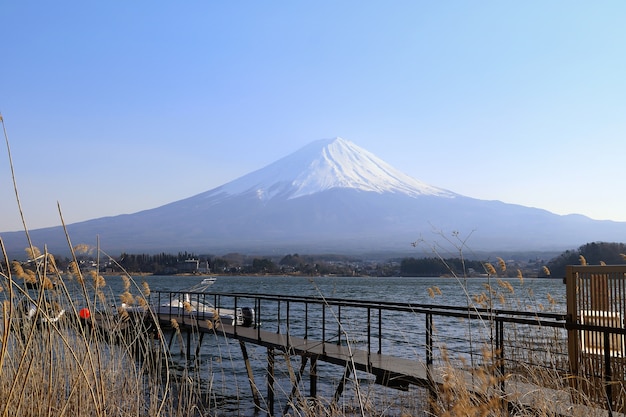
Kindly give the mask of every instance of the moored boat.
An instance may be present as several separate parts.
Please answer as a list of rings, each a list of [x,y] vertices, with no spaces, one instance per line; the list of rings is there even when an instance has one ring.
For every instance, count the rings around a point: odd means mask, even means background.
[[[188,318],[196,320],[203,320],[218,321],[223,324],[230,325],[249,326],[253,324],[254,318],[253,308],[232,308],[216,307],[208,303],[198,300],[192,300],[188,293],[184,293],[182,299],[177,298],[165,303],[160,304],[152,307],[152,311],[161,315],[167,315],[171,317]]]

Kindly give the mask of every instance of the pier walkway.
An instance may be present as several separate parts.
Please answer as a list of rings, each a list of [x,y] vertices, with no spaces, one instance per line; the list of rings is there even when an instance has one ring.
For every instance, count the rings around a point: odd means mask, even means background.
[[[178,331],[187,334],[186,356],[192,357],[194,340],[189,335],[196,335],[196,356],[206,333],[238,340],[242,350],[255,403],[259,405],[261,395],[249,364],[246,343],[267,348],[267,396],[263,399],[270,415],[274,415],[274,353],[302,357],[301,366],[292,388],[292,394],[297,391],[308,362],[310,369],[309,397],[315,398],[317,394],[317,361],[336,364],[343,373],[344,383],[353,373],[364,372],[375,376],[376,383],[405,391],[412,385],[424,387],[436,396],[452,371],[465,382],[465,388],[480,395],[495,395],[507,400],[513,408],[531,409],[548,401],[556,415],[607,416],[607,410],[599,403],[592,408],[582,406],[567,390],[571,378],[568,354],[568,332],[581,326],[568,320],[565,314],[500,310],[480,308],[310,297],[241,293],[204,293],[184,293],[194,305],[210,305],[237,309],[246,306],[254,308],[255,316],[249,326],[202,319],[189,315],[160,310],[155,316],[164,332],[172,328],[172,319],[177,323]],[[156,293],[151,295],[152,305],[165,305],[181,293]],[[494,377],[486,388],[484,376],[477,376],[476,369],[487,371]],[[343,382],[337,386],[334,399],[338,401],[344,388]],[[538,385],[537,375],[547,384]],[[609,410],[608,415],[617,414]]]

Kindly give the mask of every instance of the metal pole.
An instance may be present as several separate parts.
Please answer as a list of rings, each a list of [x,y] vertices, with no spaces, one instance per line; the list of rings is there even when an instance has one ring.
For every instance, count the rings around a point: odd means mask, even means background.
[[[378,312],[378,354],[382,354],[382,308],[379,307]]]
[[[607,400],[608,416],[612,417],[613,396],[612,381],[611,358],[610,353],[611,333],[605,329],[603,333],[604,337],[604,357],[605,361],[604,365],[605,369],[604,376],[605,374],[605,387]]]
[[[238,298],[236,295],[234,298],[234,334],[236,337],[237,333],[237,327],[238,315],[237,304]]]
[[[371,365],[371,309],[369,306],[367,309],[367,336],[368,362],[368,366]]]
[[[322,308],[323,308],[322,315],[322,346],[323,354],[327,353],[326,352],[325,346],[326,342],[325,330],[326,318],[326,307],[323,303]]]
[[[500,383],[501,392],[505,392],[505,380],[504,347],[504,321],[500,319],[496,318],[496,343],[497,351],[496,356],[498,363]]]
[[[433,344],[432,329],[433,319],[431,313],[427,313],[426,316],[426,364],[430,367],[433,363]]]
[[[275,360],[274,355],[274,351],[272,348],[268,348],[267,354],[268,356],[267,381],[268,395],[267,393],[268,399],[268,414],[272,417],[274,414],[274,383],[275,379],[274,372],[274,362]]]
[[[276,333],[279,334],[280,334],[280,330],[281,314],[281,304],[280,300],[278,300],[277,305],[277,328]]]
[[[307,339],[308,337],[308,302],[305,302],[305,330],[304,339]]]
[[[261,342],[261,299],[257,297],[255,303],[256,305],[255,318],[257,322],[256,326],[257,330],[257,338],[258,342]]]
[[[428,313],[425,315],[426,323],[426,354],[427,374],[429,394],[431,404],[435,404],[437,395],[433,373],[433,317],[432,313]]]
[[[339,305],[338,308],[338,332],[337,341],[337,345],[341,345],[341,305]]]

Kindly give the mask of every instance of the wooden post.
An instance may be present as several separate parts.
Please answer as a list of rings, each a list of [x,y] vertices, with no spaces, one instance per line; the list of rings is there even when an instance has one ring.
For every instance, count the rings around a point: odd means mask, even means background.
[[[292,383],[292,389],[290,394],[286,405],[283,412],[283,415],[287,415],[288,412],[293,400],[297,393],[299,384],[304,372],[306,368],[307,361],[308,359],[306,355],[302,355],[301,360],[301,365],[298,372],[295,377],[294,381]]]
[[[247,351],[247,349],[244,342],[240,340],[239,343],[241,348],[244,361],[247,373],[248,379],[250,384],[253,397],[254,404],[257,409],[260,409],[260,395],[257,386],[254,381],[254,377],[251,365]]]
[[[191,357],[191,353],[190,355],[191,349],[191,332],[188,328],[187,333],[186,354],[186,359],[189,361]]]
[[[171,336],[168,345],[168,349],[171,350],[174,340],[174,339],[176,335],[176,331],[174,330],[172,330]]]
[[[200,332],[199,337],[198,343],[196,347],[195,354],[195,358],[199,357],[200,353],[201,344],[202,344],[205,333],[206,332]]]
[[[311,359],[310,368],[310,397],[315,398],[316,398],[317,394],[317,356],[313,356]]]
[[[349,377],[351,373],[351,363],[347,362],[346,367],[342,378],[338,385],[333,398],[333,404],[337,404],[341,396],[345,386],[346,381]]]
[[[608,278],[608,274],[592,274],[590,282],[591,286],[590,291],[591,289],[591,309],[599,311],[609,311],[609,299]]]

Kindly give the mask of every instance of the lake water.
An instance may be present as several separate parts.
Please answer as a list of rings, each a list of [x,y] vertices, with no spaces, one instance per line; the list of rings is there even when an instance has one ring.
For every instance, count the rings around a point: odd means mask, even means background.
[[[507,279],[502,281],[492,278],[473,278],[465,280],[452,278],[295,277],[289,276],[220,276],[208,291],[222,293],[242,292],[267,294],[343,298],[354,300],[385,301],[418,304],[431,304],[467,306],[469,300],[482,293],[492,294],[491,301],[494,307],[514,310],[566,312],[565,286],[560,279]],[[208,337],[203,341],[197,372],[208,387],[220,415],[254,415],[254,408],[240,347],[237,342],[219,337]],[[417,347],[423,338],[423,323],[396,322],[394,318],[394,325],[386,328],[385,352],[396,353],[404,357],[414,352],[400,350],[411,345],[412,340]],[[406,403],[410,403],[415,391],[404,393],[371,384],[367,375],[358,375],[359,380],[367,390],[368,401],[389,403],[384,406],[400,413]],[[135,278],[137,282],[146,281],[152,291],[181,291],[189,288],[201,281],[203,277],[185,276],[148,276]],[[276,410],[280,415],[290,389],[288,368],[297,370],[300,365],[300,358],[278,357],[276,366],[278,394]],[[343,372],[337,366],[319,363],[318,393],[320,397],[331,398]],[[265,370],[267,366],[267,352],[265,348],[247,345],[256,379],[262,393],[266,393]],[[112,295],[122,293],[122,280],[118,277],[106,277]],[[363,342],[362,330],[351,330],[346,324],[346,335],[357,345]],[[349,398],[356,393],[352,384],[352,391],[348,388],[342,399],[345,407],[349,407]],[[439,326],[460,327],[459,321],[442,321]],[[172,351],[175,360],[183,360],[182,352],[173,347]],[[301,391],[308,393],[308,381],[305,375],[301,383]],[[268,329],[273,323],[263,323]],[[458,333],[462,338],[463,330]],[[487,291],[489,286],[493,291]]]
[[[485,286],[490,285],[496,289],[500,288],[496,279],[472,278],[466,280],[453,278],[377,277],[309,277],[287,276],[220,276],[208,290],[212,292],[243,292],[285,295],[318,296],[365,300],[405,302],[420,304],[437,302],[441,304],[463,306],[467,305],[467,297],[476,295],[485,291]],[[523,302],[528,306],[566,312],[565,285],[559,279],[540,279],[536,278],[520,280],[516,278],[509,278],[504,280],[511,284],[514,290],[513,297],[516,301]],[[147,276],[135,278],[137,282],[146,281],[152,291],[180,291],[191,287],[201,281],[203,277],[193,276]],[[119,277],[111,276],[105,278],[112,294],[119,294],[122,289],[122,282]],[[438,288],[441,293],[432,297],[428,289]]]

